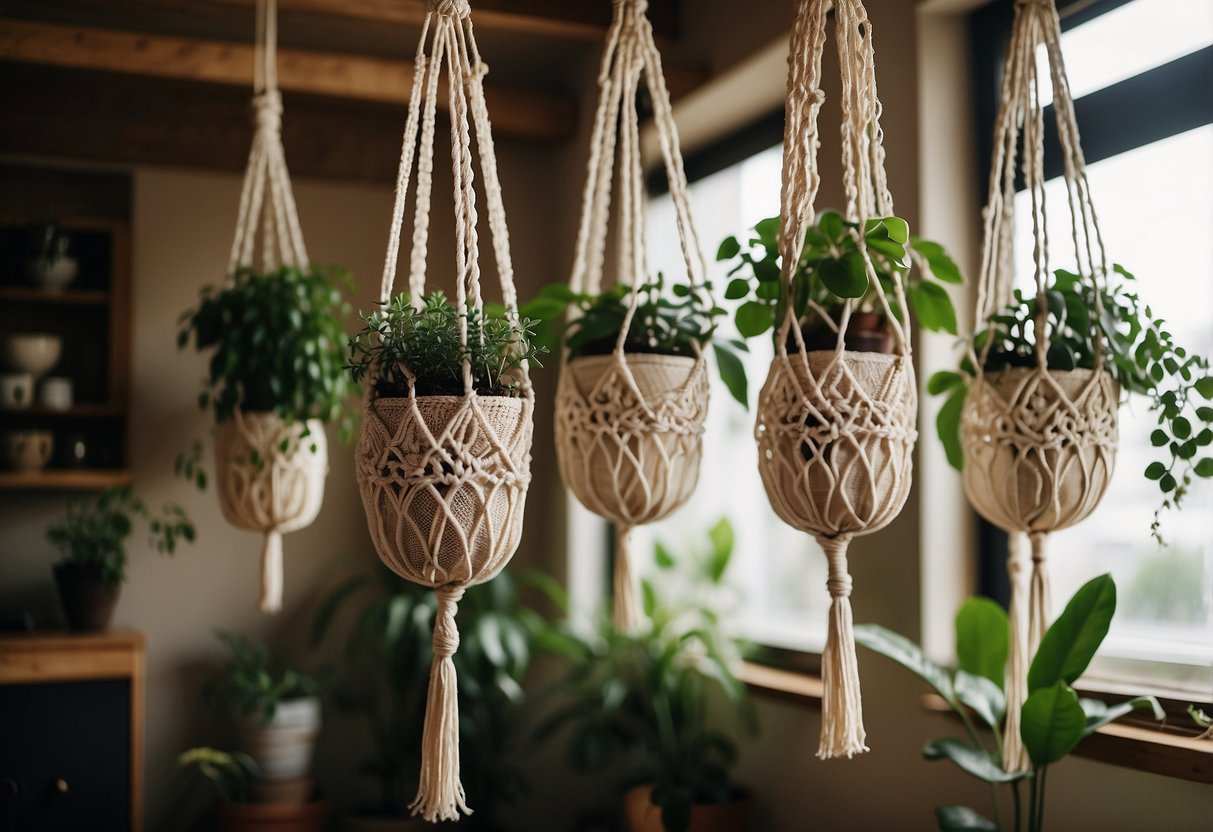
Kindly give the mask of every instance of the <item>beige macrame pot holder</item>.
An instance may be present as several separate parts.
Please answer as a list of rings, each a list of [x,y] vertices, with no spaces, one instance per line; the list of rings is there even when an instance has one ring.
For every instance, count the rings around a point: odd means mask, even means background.
[[[1116,458],[1119,387],[1106,372],[1085,370],[1043,372],[1036,368],[1016,368],[985,375],[974,381],[962,413],[963,481],[968,499],[982,516],[1000,528],[1027,533],[1052,532],[1066,528],[1086,518],[1101,501],[1112,476]]]
[[[557,394],[556,419],[556,446],[561,475],[568,488],[591,511],[624,527],[659,521],[689,500],[698,482],[709,385],[703,361],[688,357],[627,353],[625,371],[616,355],[584,357],[572,360],[562,369]]]
[[[414,406],[409,398],[373,399],[367,405],[355,454],[357,481],[372,540],[383,562],[403,578],[435,588],[451,584],[472,585],[494,578],[516,549],[521,535],[530,466],[531,402],[523,398],[477,397],[472,402],[455,396],[418,396]]]

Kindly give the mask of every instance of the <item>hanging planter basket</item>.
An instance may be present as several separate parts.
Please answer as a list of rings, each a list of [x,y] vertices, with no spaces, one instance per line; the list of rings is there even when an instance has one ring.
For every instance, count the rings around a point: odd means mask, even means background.
[[[857,245],[857,253],[886,323],[892,354],[846,350],[861,311],[851,299],[840,301],[840,313],[812,305],[810,321],[834,335],[833,350],[810,349],[793,304],[787,302],[776,335],[776,354],[759,398],[756,425],[760,474],[772,507],[785,522],[815,537],[828,558],[831,610],[822,666],[824,693],[819,758],[849,757],[867,750],[851,609],[847,552],[851,539],[883,528],[901,512],[909,491],[916,432],[917,390],[912,364],[908,321],[900,321],[891,309],[908,309],[899,271],[882,285],[865,246]],[[843,218],[864,234],[868,219],[894,216],[885,173],[871,26],[861,0],[800,0],[790,48],[779,245],[784,298],[796,297],[796,276],[806,235],[815,218],[814,203],[818,186],[818,114],[825,97],[819,86],[829,13],[833,9],[842,77],[843,173],[847,203]]]
[[[564,483],[589,510],[617,525],[614,582],[615,624],[622,629],[636,629],[643,617],[630,562],[631,527],[661,520],[688,501],[698,482],[709,387],[703,355],[666,355],[625,351],[625,343],[640,302],[638,286],[649,272],[640,196],[643,189],[637,97],[643,77],[651,98],[689,285],[702,287],[706,270],[690,210],[687,183],[669,97],[644,0],[617,1],[599,75],[600,94],[594,127],[577,249],[570,285],[574,292],[597,294],[601,287],[616,158],[621,169],[620,203],[621,281],[630,286],[630,310],[611,354],[571,358],[566,354],[558,386],[555,421],[557,458]]]
[[[406,366],[407,396],[376,396],[380,367],[367,380],[362,424],[355,452],[355,473],[372,541],[381,560],[402,578],[435,589],[438,599],[418,790],[410,810],[428,821],[455,820],[470,812],[460,780],[458,697],[453,656],[460,642],[454,615],[466,588],[492,579],[512,558],[520,539],[530,473],[534,396],[525,359],[517,369],[513,396],[478,393],[469,352],[469,320],[485,313],[480,283],[479,246],[473,177],[473,126],[506,317],[516,328],[518,315],[505,214],[483,84],[488,69],[479,56],[467,0],[429,0],[423,25],[405,131],[380,299],[386,307],[394,290],[405,204],[415,162],[417,171],[416,202],[408,290],[409,303],[423,315],[435,128],[440,75],[447,75],[454,171],[456,310],[462,359],[463,395],[418,395],[416,378]]]

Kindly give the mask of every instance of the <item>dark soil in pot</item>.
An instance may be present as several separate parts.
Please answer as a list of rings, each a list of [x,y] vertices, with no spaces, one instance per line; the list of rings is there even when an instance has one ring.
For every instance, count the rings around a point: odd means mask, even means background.
[[[70,629],[79,632],[103,632],[107,630],[120,594],[121,582],[106,579],[100,567],[66,561],[55,565],[54,574],[62,607]]]
[[[845,349],[849,351],[891,354],[894,350],[894,337],[888,326],[888,321],[884,314],[879,312],[852,312],[844,339]],[[834,350],[837,342],[837,333],[817,317],[801,328],[807,351]],[[789,332],[787,340],[788,353],[796,352],[798,348],[794,334]]]

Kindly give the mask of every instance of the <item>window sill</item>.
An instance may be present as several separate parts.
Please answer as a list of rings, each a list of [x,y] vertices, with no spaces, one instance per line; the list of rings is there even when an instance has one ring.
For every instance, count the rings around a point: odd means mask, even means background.
[[[813,706],[819,708],[823,693],[823,685],[819,675],[801,671],[784,669],[754,662],[742,662],[737,672],[738,678],[753,692]]]

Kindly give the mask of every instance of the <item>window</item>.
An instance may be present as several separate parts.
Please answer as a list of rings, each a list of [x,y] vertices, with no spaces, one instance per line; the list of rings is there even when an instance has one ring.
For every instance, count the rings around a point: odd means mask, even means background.
[[[1109,258],[1136,275],[1143,295],[1186,348],[1213,356],[1213,238],[1207,231],[1213,224],[1213,105],[1207,92],[1213,57],[1213,5],[1206,0],[1103,0],[1079,19],[1063,22],[1062,43],[1089,165],[1088,173]],[[1120,447],[1114,479],[1100,507],[1085,522],[1051,537],[1050,560],[1055,605],[1061,603],[1094,574],[1112,572],[1119,590],[1118,614],[1089,677],[1116,682],[1149,679],[1151,684],[1207,699],[1213,695],[1213,486],[1202,480],[1186,499],[1183,510],[1162,516],[1167,547],[1158,547],[1147,532],[1160,494],[1141,474],[1156,455],[1148,440],[1154,419],[1139,398],[1120,411]],[[1051,168],[1046,148],[1046,170],[1056,176],[1047,183],[1051,268],[1074,268],[1063,185],[1055,157]],[[1024,286],[1031,286],[1031,208],[1026,192],[1017,197],[1016,259]],[[1116,124],[1152,122],[1117,137],[1108,137]],[[1143,115],[1151,111],[1169,114],[1156,119]],[[1040,56],[1041,73],[1047,73],[1047,62]]]

